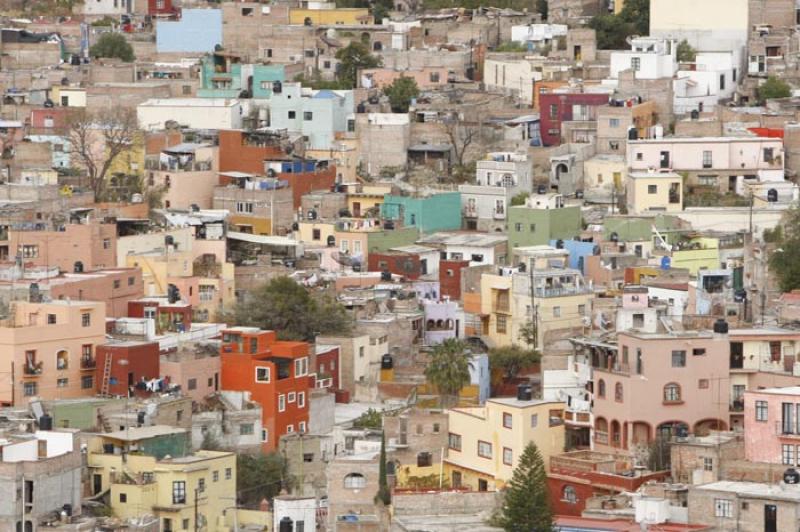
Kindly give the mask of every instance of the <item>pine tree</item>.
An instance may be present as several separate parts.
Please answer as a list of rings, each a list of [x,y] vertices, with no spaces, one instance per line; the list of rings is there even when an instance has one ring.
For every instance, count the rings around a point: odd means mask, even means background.
[[[386,453],[385,442],[385,434],[382,434],[380,455],[379,464],[379,489],[376,497],[376,501],[378,500],[382,501],[384,505],[389,505],[391,502],[391,495],[388,484],[387,475]]]
[[[551,532],[553,525],[552,511],[550,507],[545,466],[541,455],[536,445],[532,441],[526,447],[521,456],[506,490],[504,501],[499,520],[499,524],[506,532]]]

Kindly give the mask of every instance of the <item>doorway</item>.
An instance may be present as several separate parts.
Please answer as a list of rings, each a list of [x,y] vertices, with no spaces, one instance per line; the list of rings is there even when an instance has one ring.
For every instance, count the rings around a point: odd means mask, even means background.
[[[777,532],[777,505],[764,505],[764,532]]]

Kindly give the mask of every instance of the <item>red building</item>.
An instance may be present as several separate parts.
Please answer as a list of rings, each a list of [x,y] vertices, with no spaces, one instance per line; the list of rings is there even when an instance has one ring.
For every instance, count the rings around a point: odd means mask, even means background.
[[[167,16],[175,14],[176,10],[173,5],[172,0],[147,0],[148,4],[148,14],[152,16]]]
[[[178,301],[174,303],[169,303],[167,297],[149,297],[128,302],[128,317],[135,318],[153,318],[155,321],[157,335],[166,332],[183,332],[191,330],[192,316],[192,305]]]
[[[310,395],[309,360],[309,344],[304,342],[277,341],[276,332],[247,327],[236,327],[223,331],[221,355],[222,390],[249,391],[252,400],[261,404],[263,430],[262,434],[263,450],[268,452],[276,449],[280,436],[290,433],[307,431]]]
[[[377,272],[387,271],[393,274],[402,276],[409,280],[416,280],[423,274],[421,261],[419,255],[412,253],[396,251],[387,251],[385,252],[371,252],[368,257],[368,271]]]
[[[339,379],[340,369],[339,365],[340,351],[338,346],[326,345],[316,345],[316,367],[317,365],[315,388],[322,388],[339,389]]]
[[[36,133],[44,133],[55,134],[65,131],[69,108],[65,107],[53,107],[49,108],[37,108],[31,110],[31,130]]]
[[[609,95],[592,93],[576,92],[569,93],[549,92],[539,94],[541,138],[544,146],[556,146],[561,144],[561,128],[562,122],[592,120],[596,120],[596,111],[595,107],[607,105],[609,101]]]
[[[448,297],[452,300],[457,301],[461,299],[461,285],[462,269],[468,267],[471,262],[467,260],[440,260],[439,267],[439,277],[441,297]]]
[[[160,378],[160,359],[159,344],[155,342],[129,341],[120,341],[97,346],[96,355],[95,381],[98,393],[116,396],[127,396],[129,392],[139,396],[148,395],[153,391],[137,384],[147,382]],[[109,372],[105,373],[108,366]]]

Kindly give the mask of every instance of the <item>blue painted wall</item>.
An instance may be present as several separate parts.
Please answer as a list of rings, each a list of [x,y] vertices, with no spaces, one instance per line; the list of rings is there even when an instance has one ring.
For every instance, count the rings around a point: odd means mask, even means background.
[[[585,267],[586,257],[592,256],[594,253],[594,249],[597,245],[596,243],[571,240],[564,239],[563,249],[569,250],[569,267],[580,270],[583,273],[585,273]],[[556,247],[557,241],[556,239],[549,241],[549,245]]]
[[[218,9],[183,9],[181,21],[158,21],[156,27],[156,34],[157,52],[161,53],[168,52],[212,52],[217,44],[222,44],[222,11]]]
[[[420,198],[387,194],[381,207],[381,213],[384,218],[396,220],[402,217],[404,226],[419,228],[423,233],[427,233],[445,230],[457,230],[461,228],[461,197],[459,192],[447,192]]]

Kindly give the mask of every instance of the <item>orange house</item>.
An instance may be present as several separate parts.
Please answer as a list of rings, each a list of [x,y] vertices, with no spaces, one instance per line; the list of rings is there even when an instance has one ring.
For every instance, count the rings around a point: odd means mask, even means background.
[[[252,399],[262,405],[262,447],[265,452],[276,450],[279,439],[282,435],[296,432],[305,433],[308,427],[310,393],[309,360],[309,344],[304,342],[278,341],[275,332],[251,327],[234,327],[223,331],[221,355],[222,390],[249,391]]]

